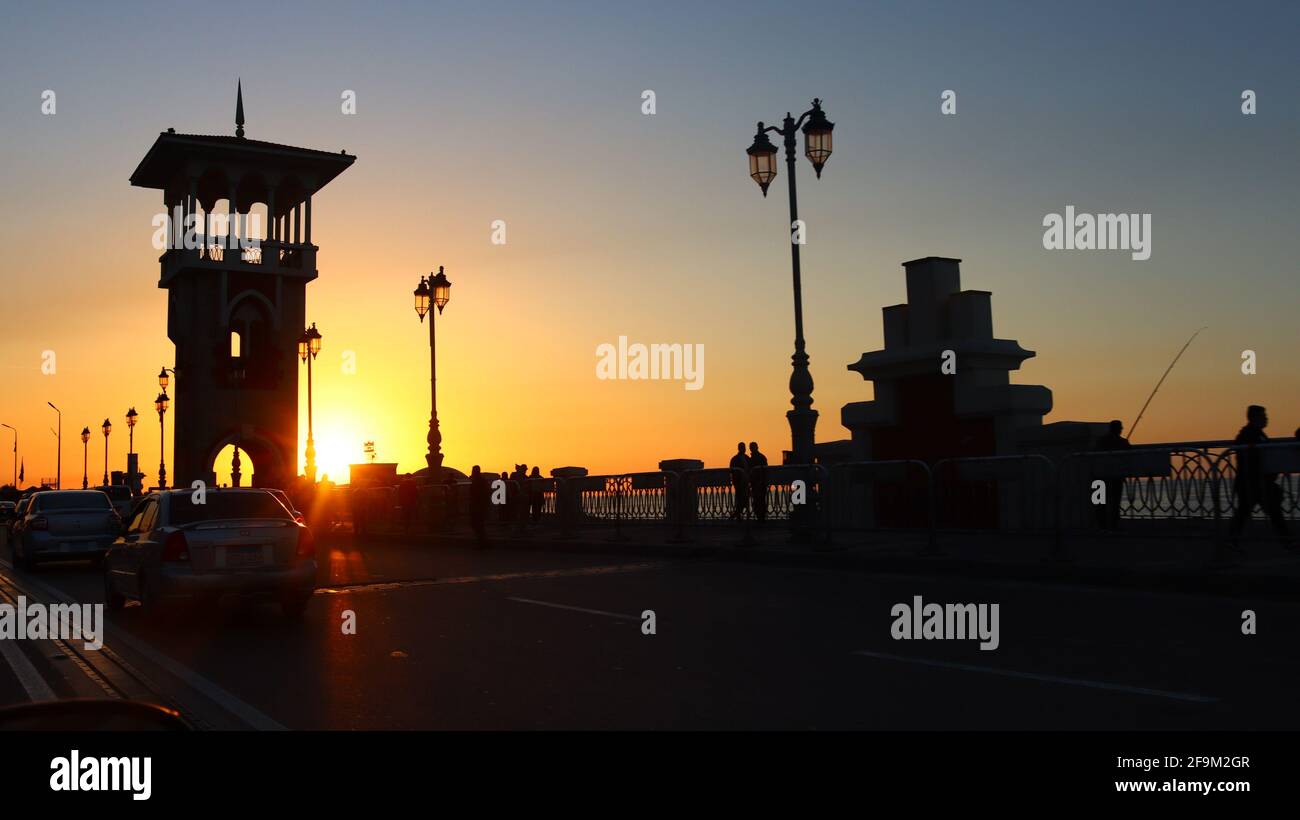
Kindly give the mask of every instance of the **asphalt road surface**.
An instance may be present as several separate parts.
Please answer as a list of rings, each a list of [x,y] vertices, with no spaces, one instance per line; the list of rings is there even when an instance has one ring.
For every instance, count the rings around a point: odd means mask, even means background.
[[[481,553],[459,546],[371,545],[321,539],[321,585],[301,622],[286,621],[275,606],[232,601],[200,613],[171,606],[148,618],[135,605],[114,616],[107,646],[129,656],[151,679],[202,690],[206,698],[260,728],[319,729],[1300,729],[1300,654],[1295,651],[1300,604],[991,580],[904,576],[623,554],[569,554],[505,545]],[[982,652],[976,640],[894,640],[892,608],[919,595],[927,603],[999,604],[999,646]],[[85,564],[48,565],[26,574],[4,561],[0,577],[84,603],[103,602],[99,577]],[[21,702],[27,696],[10,663],[0,656],[0,704]],[[1259,634],[1243,635],[1242,613],[1253,609]],[[644,632],[645,611],[654,612],[654,635]]]

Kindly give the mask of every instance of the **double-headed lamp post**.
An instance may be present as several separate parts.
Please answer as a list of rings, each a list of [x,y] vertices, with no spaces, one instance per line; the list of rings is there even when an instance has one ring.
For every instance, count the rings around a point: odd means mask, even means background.
[[[104,438],[104,467],[103,486],[109,486],[108,463],[108,441],[112,428],[110,420],[107,417],[103,422],[101,427]]]
[[[83,483],[82,490],[88,489],[88,442],[90,438],[90,432],[88,427],[83,427],[81,434],[81,439],[83,442]]]
[[[159,489],[167,489],[165,461],[165,435],[164,430],[165,426],[164,417],[169,405],[169,397],[165,391],[156,396],[155,406],[160,422],[160,456],[159,479]]]
[[[414,292],[415,303],[414,307],[422,323],[426,314],[429,314],[429,337],[431,369],[431,416],[429,424],[427,461],[430,472],[430,479],[436,481],[443,461],[443,455],[440,448],[441,438],[436,406],[436,357],[434,316],[430,312],[430,299],[437,308],[439,315],[449,301],[450,284],[441,265],[437,274],[421,278],[419,285]]]
[[[298,343],[298,350],[301,360],[306,363],[308,374],[308,427],[305,454],[305,475],[311,483],[315,484],[317,467],[315,462],[316,450],[314,445],[312,415],[312,363],[321,349],[321,336],[313,322],[309,328],[305,329]]]
[[[128,411],[125,416],[128,427],[129,442],[128,457],[128,476],[127,480],[133,495],[137,490],[137,470],[131,466],[133,453],[133,439],[134,427],[136,426],[138,414],[133,406],[128,409]]]
[[[127,422],[129,434],[129,446],[128,455],[134,454],[133,445],[133,432],[137,422],[138,414],[133,406],[131,406],[125,416]]]
[[[777,174],[776,148],[766,135],[768,131],[783,136],[787,168],[790,216],[795,323],[795,347],[789,384],[793,409],[787,412],[792,438],[792,457],[795,463],[810,464],[814,461],[815,430],[818,414],[812,407],[813,380],[809,370],[803,330],[799,245],[793,234],[798,217],[795,176],[797,137],[801,125],[805,140],[805,154],[812,163],[818,178],[832,150],[832,133],[834,124],[828,121],[821,107],[821,99],[813,99],[812,108],[800,115],[797,120],[787,113],[780,128],[759,122],[753,144],[748,150],[750,174],[766,196],[768,187]]]

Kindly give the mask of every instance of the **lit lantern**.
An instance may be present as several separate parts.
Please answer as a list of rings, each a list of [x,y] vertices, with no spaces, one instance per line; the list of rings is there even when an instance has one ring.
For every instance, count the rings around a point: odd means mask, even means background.
[[[765,198],[770,182],[777,176],[776,162],[777,148],[771,142],[764,131],[764,123],[759,122],[753,144],[747,150],[749,161],[750,175],[760,187]]]
[[[832,134],[834,126],[826,117],[821,108],[821,99],[814,99],[811,113],[802,130],[805,138],[805,154],[813,165],[819,179],[823,167],[832,152]]]
[[[422,323],[424,317],[428,312],[430,308],[430,293],[427,281],[422,275],[419,285],[414,292],[415,302],[415,309]]]
[[[440,314],[449,301],[450,283],[445,274],[441,265],[436,276],[430,279],[433,295],[433,300]]]

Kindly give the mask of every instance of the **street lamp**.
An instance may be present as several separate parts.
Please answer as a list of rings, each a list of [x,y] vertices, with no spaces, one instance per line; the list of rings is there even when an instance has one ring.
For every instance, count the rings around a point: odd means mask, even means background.
[[[313,322],[311,326],[305,330],[299,339],[298,347],[300,359],[306,363],[308,372],[308,432],[305,455],[306,461],[304,472],[309,482],[315,484],[316,470],[316,450],[314,445],[312,413],[312,363],[321,349],[321,336]]]
[[[160,422],[160,457],[159,480],[159,489],[167,489],[166,477],[165,456],[164,414],[168,408],[170,399],[165,391],[156,396],[155,406]],[[165,378],[165,375],[159,378]]]
[[[81,434],[81,439],[83,442],[83,490],[88,489],[88,443],[90,436],[90,432],[88,427],[83,427]]]
[[[47,401],[48,405],[55,410],[58,415],[58,429],[56,433],[57,444],[56,457],[56,489],[61,489],[61,410],[51,403]]]
[[[136,425],[138,414],[132,405],[126,414],[126,418],[129,432],[129,448],[128,455],[133,454],[133,430]]]
[[[449,300],[451,284],[445,275],[443,267],[440,266],[438,273],[427,278],[422,277],[418,286],[414,292],[415,308],[422,324],[427,313],[429,317],[429,334],[431,373],[431,414],[427,439],[428,451],[426,458],[430,471],[430,480],[436,480],[444,458],[440,448],[441,440],[436,404],[436,356],[434,315],[430,311],[431,298],[440,315]]]
[[[4,427],[10,429],[14,433],[13,456],[13,486],[16,490],[18,483],[17,474],[17,456],[18,446],[17,444],[18,436],[16,428],[4,423],[0,423],[0,427]]]
[[[138,414],[133,406],[128,409],[125,417],[128,425],[129,440],[128,459],[127,463],[129,476],[128,481],[133,494],[138,493],[138,470],[135,462],[133,444],[134,427],[136,426]]]
[[[832,150],[832,134],[834,126],[822,111],[820,99],[813,99],[812,108],[800,115],[797,120],[787,113],[780,128],[759,122],[753,143],[747,151],[751,176],[766,196],[768,186],[777,174],[776,148],[767,137],[768,131],[782,135],[787,167],[791,231],[798,219],[795,172],[797,137],[801,125],[805,140],[805,154],[813,166],[818,178]],[[791,239],[795,324],[795,349],[792,359],[792,372],[789,383],[792,409],[787,414],[792,436],[792,460],[798,464],[811,464],[814,460],[815,430],[818,414],[812,407],[813,380],[808,367],[809,358],[805,350],[803,327],[799,243]]]
[[[101,427],[104,438],[104,471],[103,486],[109,486],[108,465],[108,441],[112,428],[110,420],[107,417],[103,422]]]

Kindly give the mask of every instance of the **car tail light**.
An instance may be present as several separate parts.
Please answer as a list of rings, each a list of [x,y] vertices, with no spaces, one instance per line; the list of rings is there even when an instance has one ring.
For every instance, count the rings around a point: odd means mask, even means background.
[[[184,533],[178,531],[172,533],[166,537],[163,545],[162,560],[167,561],[186,561],[189,559],[188,552],[188,545]]]
[[[314,537],[309,528],[304,525],[299,528],[296,556],[301,557],[315,557],[315,550]]]
[[[43,531],[48,530],[48,519],[43,516],[35,516],[30,521],[27,528],[30,530],[38,530]]]

